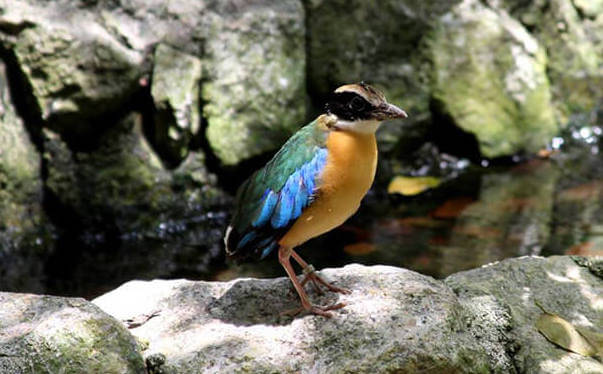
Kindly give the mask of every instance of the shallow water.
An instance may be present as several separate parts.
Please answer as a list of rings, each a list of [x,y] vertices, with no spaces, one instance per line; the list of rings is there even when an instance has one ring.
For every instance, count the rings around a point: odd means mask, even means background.
[[[505,258],[527,255],[575,254],[586,255],[603,255],[603,175],[600,169],[588,178],[571,183],[564,179],[564,172],[551,160],[534,160],[508,168],[469,171],[460,177],[434,190],[414,198],[405,198],[373,192],[356,215],[343,226],[324,236],[307,243],[298,252],[317,268],[342,266],[348,263],[383,264],[405,267],[438,278]],[[216,274],[215,278],[223,280],[241,276],[271,277],[284,274],[274,259],[263,263],[232,266]]]
[[[542,156],[505,166],[491,167],[470,166],[449,175],[449,179],[438,187],[413,197],[387,194],[384,182],[378,183],[365,199],[359,211],[341,227],[303,245],[297,252],[317,268],[342,266],[350,263],[395,265],[414,270],[437,278],[509,257],[528,255],[576,254],[583,255],[603,255],[603,162],[599,150],[603,147],[600,127],[589,127],[588,131],[578,127],[553,142],[553,149]],[[119,237],[97,237],[61,238],[50,256],[33,251],[0,263],[0,284],[3,291],[33,292],[93,298],[131,279],[175,278],[186,277],[191,279],[226,280],[244,276],[267,277],[284,276],[284,272],[274,257],[258,263],[237,265],[224,261],[221,236],[229,214],[223,210],[163,223],[152,233],[123,235]]]

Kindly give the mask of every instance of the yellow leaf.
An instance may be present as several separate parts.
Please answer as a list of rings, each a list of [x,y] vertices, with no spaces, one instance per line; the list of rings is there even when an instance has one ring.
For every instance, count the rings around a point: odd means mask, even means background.
[[[397,193],[407,196],[411,196],[419,194],[423,192],[428,189],[433,188],[438,186],[441,182],[440,178],[432,177],[416,177],[396,176],[390,183],[388,187],[388,193],[392,194]]]
[[[603,333],[592,331],[588,329],[581,327],[576,327],[576,329],[596,350],[598,356],[603,357]]]
[[[597,354],[597,350],[576,330],[573,325],[562,318],[553,314],[551,314],[544,312],[540,317],[536,323],[537,329],[551,342],[569,351],[580,354],[584,356],[593,356]]]

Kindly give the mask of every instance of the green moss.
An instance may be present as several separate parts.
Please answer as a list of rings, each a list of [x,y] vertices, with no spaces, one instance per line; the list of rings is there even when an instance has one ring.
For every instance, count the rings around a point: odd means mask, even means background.
[[[547,71],[550,81],[555,114],[560,123],[566,123],[572,114],[592,111],[603,97],[603,21],[603,17],[596,12],[601,9],[601,1],[577,0],[554,0],[547,2],[546,8],[537,2],[522,2],[515,0],[507,0],[500,3],[500,6],[510,12],[523,23],[531,28],[531,33],[546,50],[548,56]]]
[[[115,109],[138,88],[139,65],[142,59],[139,54],[122,46],[103,30],[92,22],[88,28],[77,28],[77,32],[84,35],[72,35],[71,30],[57,23],[38,24],[19,33],[14,45],[14,53],[27,81],[31,87],[40,112],[45,119],[61,117],[62,122],[66,114],[70,115],[70,121],[93,116]],[[78,121],[76,125],[81,126],[87,121]]]
[[[522,151],[535,152],[547,143],[557,130],[551,104],[549,87],[545,72],[546,60],[544,52],[519,24],[506,16],[502,16],[480,5],[464,6],[457,9],[447,18],[442,18],[441,24],[430,36],[429,46],[434,64],[432,96],[440,103],[443,111],[452,118],[456,125],[476,136],[482,154],[487,157],[495,157],[513,154]]]
[[[42,208],[41,157],[31,140],[23,122],[18,116],[13,106],[7,82],[5,66],[0,63],[0,226],[0,252],[27,243],[28,246],[37,241],[46,244],[49,239],[46,235],[50,227]]]
[[[110,374],[133,373],[144,373],[144,366],[141,354],[137,349],[134,339],[125,328],[116,321],[109,317],[90,316],[86,319],[69,320],[69,310],[64,310],[56,313],[62,316],[50,316],[53,326],[49,326],[49,321],[44,321],[32,336],[31,344],[36,347],[31,347],[33,355],[32,360],[34,372],[59,372],[67,374],[86,373],[105,373]],[[68,326],[60,317],[65,318],[69,321]]]
[[[209,56],[203,62],[207,72],[202,88],[203,114],[207,121],[207,139],[213,151],[225,165],[233,165],[243,160],[277,148],[296,130],[304,124],[305,104],[305,59],[302,4],[297,4],[291,13],[277,13],[270,16],[261,9],[247,10],[241,21],[249,31],[244,33],[228,28],[223,19],[213,21],[208,49]]]

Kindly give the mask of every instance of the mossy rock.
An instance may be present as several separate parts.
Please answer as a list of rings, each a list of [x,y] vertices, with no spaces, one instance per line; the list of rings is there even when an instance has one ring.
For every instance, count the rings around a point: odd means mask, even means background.
[[[534,1],[506,0],[499,3],[500,7],[508,11],[530,30],[532,34],[545,49],[548,57],[547,66],[556,114],[561,123],[566,123],[572,114],[587,112],[596,108],[603,99],[603,3],[599,0],[553,0],[545,2]]]
[[[204,58],[204,80],[202,88],[203,114],[207,121],[206,137],[212,150],[224,165],[232,165],[249,158],[277,148],[294,132],[304,124],[306,104],[305,99],[305,35],[303,7],[299,1],[288,0],[276,3],[219,8],[207,14],[205,20],[208,29],[207,54]]]
[[[200,116],[200,103],[201,61],[195,57],[164,44],[160,44],[155,49],[151,91],[155,106],[153,135],[152,142],[163,158],[172,164],[178,164],[187,156],[191,139],[198,134],[201,121]]]
[[[86,131],[80,127],[90,122],[81,120],[117,110],[129,96],[139,88],[138,79],[141,74],[142,54],[123,45],[98,23],[93,13],[79,12],[77,6],[68,4],[57,5],[53,4],[37,7],[35,2],[18,2],[6,8],[5,22],[14,25],[18,25],[15,35],[0,34],[0,39],[5,49],[10,50],[22,72],[26,87],[31,89],[35,109],[43,119],[61,125],[68,124],[75,127],[76,131]]]
[[[18,115],[14,106],[8,85],[6,66],[0,62],[0,256],[21,246],[34,247],[38,250],[43,249],[45,245],[49,244],[52,227],[48,221],[43,209],[43,201],[41,167],[41,156],[32,141],[24,123]]]
[[[0,352],[0,372],[7,374],[15,374],[28,372],[43,373],[72,373],[145,374],[144,364],[135,339],[121,323],[104,313],[97,307],[82,299],[9,293],[0,293],[0,301],[4,307],[0,315]]]
[[[375,2],[357,0],[351,1],[338,0],[334,1],[306,1],[309,40],[308,53],[309,88],[312,95],[322,101],[336,86],[363,80],[380,87],[384,90],[389,101],[405,109],[410,115],[408,121],[414,121],[415,115],[428,113],[429,97],[429,78],[430,62],[425,54],[424,41],[425,34],[434,27],[437,17],[449,11],[459,1],[441,1],[435,0],[424,2],[391,0]],[[383,139],[387,144],[396,140]]]
[[[524,151],[532,154],[544,146],[556,133],[558,128],[553,111],[549,83],[546,73],[546,53],[534,38],[530,36],[523,26],[503,12],[490,9],[477,2],[468,1],[463,3],[441,18],[437,28],[430,37],[430,50],[433,62],[432,94],[438,111],[447,116],[460,128],[476,136],[481,154],[490,158],[510,155]]]

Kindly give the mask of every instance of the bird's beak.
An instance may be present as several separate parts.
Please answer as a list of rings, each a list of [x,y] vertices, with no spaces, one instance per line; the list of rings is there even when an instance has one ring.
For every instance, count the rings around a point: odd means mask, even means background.
[[[392,104],[386,103],[379,106],[375,112],[375,116],[380,120],[399,119],[407,118],[408,117],[407,113],[403,110]]]

